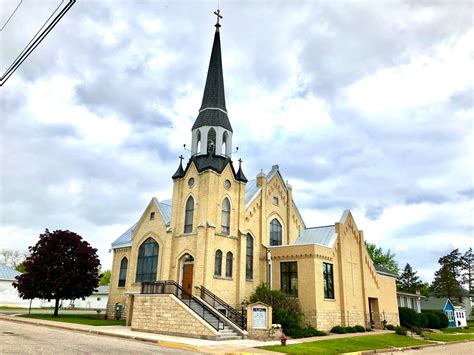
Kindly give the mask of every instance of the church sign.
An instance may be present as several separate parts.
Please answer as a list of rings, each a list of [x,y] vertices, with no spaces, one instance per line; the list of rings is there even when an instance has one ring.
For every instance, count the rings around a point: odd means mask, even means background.
[[[258,328],[265,329],[267,328],[267,308],[265,307],[252,307],[252,320],[253,328],[258,329]]]

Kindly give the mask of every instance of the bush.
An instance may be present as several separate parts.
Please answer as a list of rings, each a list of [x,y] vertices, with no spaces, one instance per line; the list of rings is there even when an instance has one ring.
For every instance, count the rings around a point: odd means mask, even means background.
[[[394,325],[390,324],[389,323],[386,327],[387,331],[388,330],[394,331],[396,328]]]
[[[399,307],[399,311],[400,325],[409,329],[414,326],[417,326],[418,320],[418,314],[412,309],[405,307]]]
[[[272,290],[262,283],[249,298],[250,303],[258,302],[262,302],[272,306],[273,310],[272,315],[272,323],[281,324],[286,335],[289,329],[298,329],[304,313],[301,310],[298,299],[296,297],[290,296],[279,290]]]
[[[345,327],[340,326],[336,326],[332,328],[330,332],[332,333],[339,334],[345,334],[347,332]]]
[[[422,328],[416,327],[412,327],[411,331],[412,329],[412,333],[413,332],[418,335],[423,336],[423,333]]]
[[[427,319],[427,327],[433,329],[440,329],[440,319],[438,315],[436,313],[432,312],[428,311],[430,312],[423,312]]]
[[[449,326],[449,321],[445,313],[441,311],[435,311],[434,313],[439,317],[440,321],[440,329],[443,328],[445,328]]]
[[[418,320],[417,325],[422,328],[426,328],[428,324],[428,320],[425,314],[421,313],[419,313],[417,314]]]
[[[364,332],[366,331],[364,327],[360,325],[357,325],[353,328],[357,331],[355,332]]]
[[[354,327],[347,326],[349,327],[345,327],[346,333],[356,333],[356,331]]]
[[[401,326],[397,326],[396,328],[395,326],[395,333],[399,335],[403,335],[406,336],[407,334],[407,329]]]
[[[289,328],[286,332],[285,334],[292,337],[293,338],[303,338],[317,336],[323,336],[327,335],[325,332],[321,331],[309,326],[310,327],[302,328]]]

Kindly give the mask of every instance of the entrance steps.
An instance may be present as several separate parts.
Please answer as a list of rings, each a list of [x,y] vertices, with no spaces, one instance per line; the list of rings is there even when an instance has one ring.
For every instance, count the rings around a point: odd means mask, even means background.
[[[219,332],[219,336],[218,340],[235,340],[242,339],[242,336],[235,332],[235,330],[234,330],[226,325],[225,325],[223,330],[220,330]]]

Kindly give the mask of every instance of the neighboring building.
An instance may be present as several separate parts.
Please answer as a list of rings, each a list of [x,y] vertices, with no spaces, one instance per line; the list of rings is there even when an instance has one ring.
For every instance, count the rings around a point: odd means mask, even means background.
[[[414,310],[418,313],[422,312],[421,311],[421,299],[424,297],[417,293],[415,294],[406,292],[398,291],[397,292],[398,307],[406,307]]]
[[[15,281],[15,277],[20,275],[21,273],[14,269],[4,264],[0,264],[0,306],[17,307],[28,307],[31,301],[27,300],[20,299],[17,289],[11,284]]]
[[[101,309],[105,310],[107,306],[109,290],[109,285],[105,286],[99,286],[98,289],[93,292],[93,294],[85,298],[84,300],[80,299],[76,299],[73,303],[69,301],[64,302],[69,302],[73,304],[74,308],[87,309]],[[63,305],[65,304],[63,301]]]
[[[111,318],[123,314],[134,329],[212,338],[219,337],[220,327],[215,325],[222,321],[235,330],[239,326],[217,318],[222,317],[200,301],[198,296],[209,297],[212,308],[225,309],[224,313],[236,316],[241,305],[262,282],[298,298],[304,313],[304,323],[325,331],[336,325],[374,325],[379,327],[384,319],[393,324],[399,323],[395,281],[397,276],[389,271],[376,268],[365,248],[363,232],[358,229],[350,211],[346,210],[339,221],[329,226],[307,227],[292,197],[292,187],[284,179],[277,164],[268,173],[260,172],[254,180],[248,181],[243,172],[241,162],[236,169],[232,161],[234,132],[229,119],[225,102],[221,55],[219,24],[217,24],[201,108],[191,131],[191,156],[185,167],[180,163],[173,177],[172,199],[161,201],[153,197],[138,221],[113,243],[113,264],[107,313]],[[215,318],[203,322],[195,308],[201,312],[203,308]],[[170,317],[169,322],[160,326],[163,313]]]
[[[474,295],[469,293],[469,291],[463,288],[462,291],[461,306],[465,309],[467,318],[467,320],[474,320],[474,312],[473,314],[474,306]]]
[[[444,312],[448,318],[449,322],[449,327],[462,327],[467,325],[466,311],[462,306],[455,307],[450,299],[445,297],[438,297],[432,296],[422,300],[421,303],[421,310],[439,310]]]

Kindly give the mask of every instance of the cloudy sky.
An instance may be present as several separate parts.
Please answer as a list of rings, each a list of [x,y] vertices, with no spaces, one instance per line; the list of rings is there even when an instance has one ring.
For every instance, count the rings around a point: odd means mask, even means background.
[[[234,146],[238,146],[247,178],[254,178],[261,169],[268,172],[275,163],[294,188],[294,197],[308,226],[327,225],[338,221],[344,209],[350,209],[367,240],[394,251],[401,266],[409,262],[427,282],[431,280],[439,257],[457,247],[463,251],[474,244],[473,206],[474,186],[473,74],[474,56],[473,1],[425,1],[253,1],[219,1],[224,18],[221,36],[227,106],[234,131]],[[184,143],[190,145],[190,130],[200,106],[213,37],[216,2],[178,1],[79,1],[0,90],[1,109],[0,132],[0,248],[27,249],[44,229],[73,229],[97,248],[104,268],[111,268],[110,243],[137,220],[151,198],[171,198],[172,179]],[[2,60],[18,51],[19,33],[36,30],[40,9],[34,8],[33,0],[26,0],[8,25],[12,36],[1,37]]]

